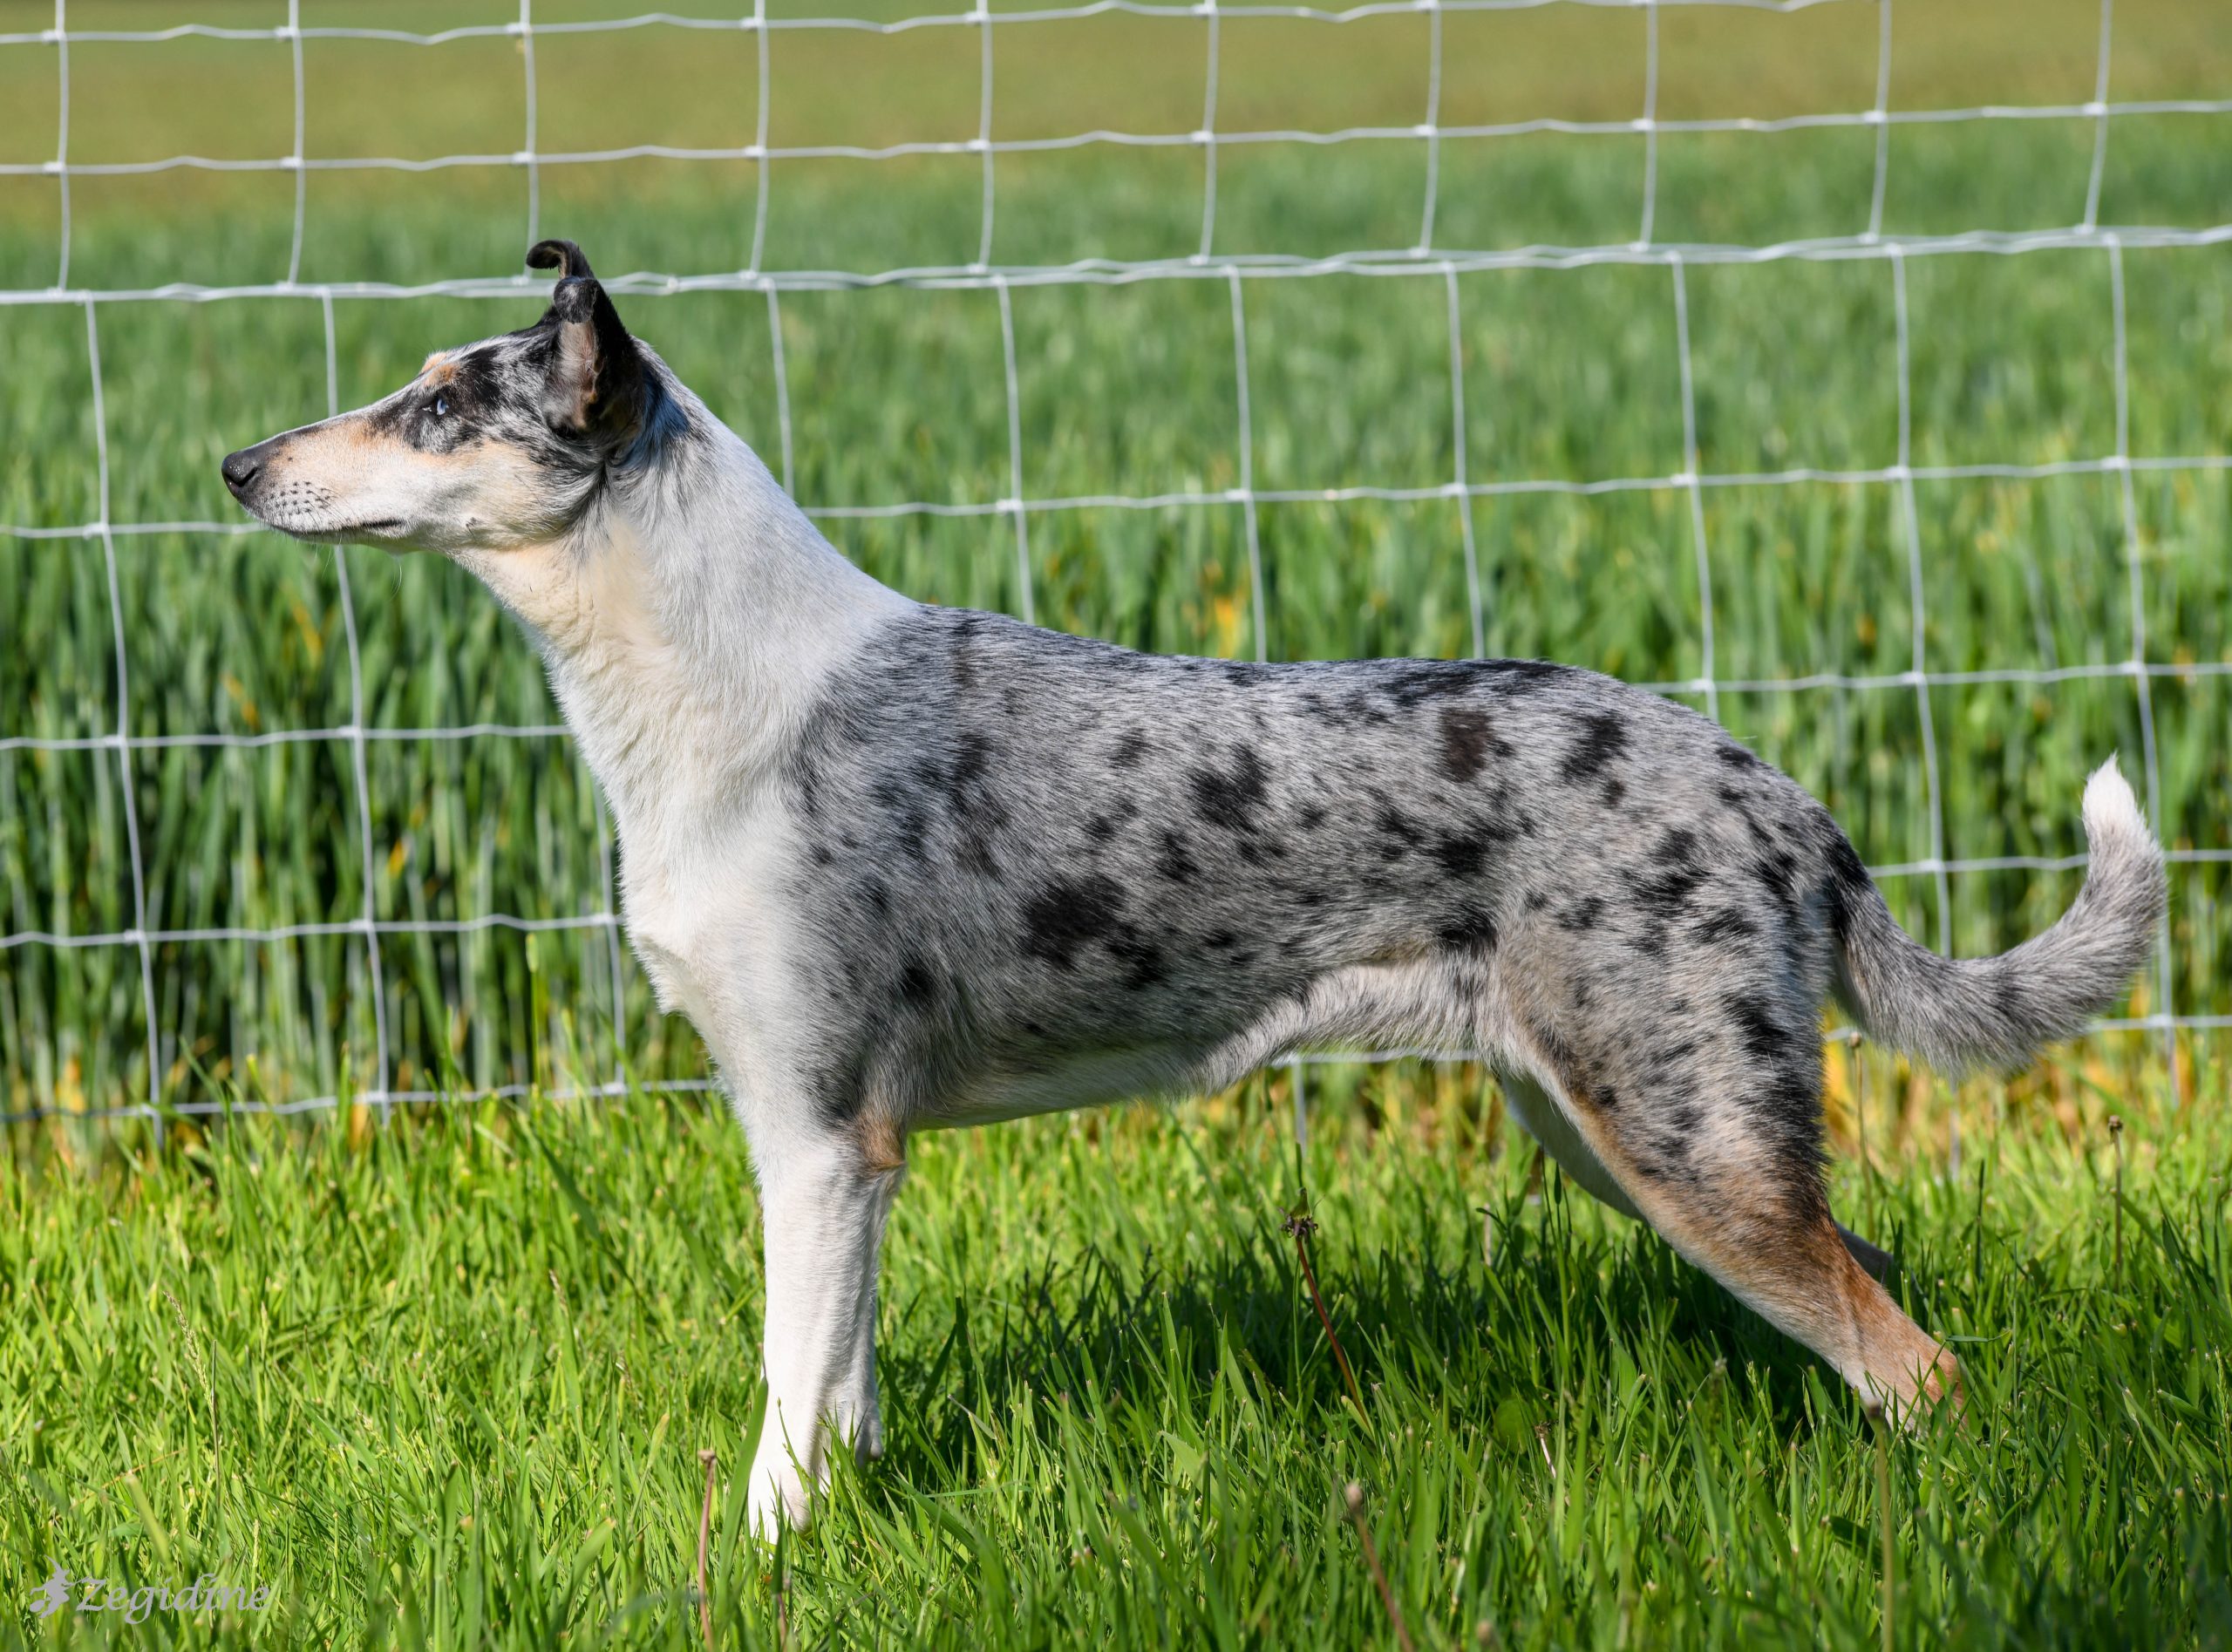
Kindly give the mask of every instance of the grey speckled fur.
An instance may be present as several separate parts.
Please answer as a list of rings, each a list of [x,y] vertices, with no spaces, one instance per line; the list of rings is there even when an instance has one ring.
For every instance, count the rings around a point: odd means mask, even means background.
[[[1874,1030],[1942,1060],[2010,1060],[2074,1030],[2113,997],[2147,954],[2161,902],[2160,872],[2142,845],[2099,863],[2083,901],[2057,928],[2004,959],[1949,963],[1900,932],[1840,829],[1816,801],[1712,724],[1678,705],[1591,673],[1524,661],[1359,663],[1266,666],[1141,655],[970,612],[920,608],[890,622],[813,705],[784,777],[808,853],[794,874],[827,1016],[809,1041],[824,1053],[813,1098],[834,1124],[870,1107],[921,1125],[987,1095],[1052,1096],[1081,1058],[1123,1055],[1131,1087],[1181,1091],[1224,1083],[1277,1050],[1251,1029],[1290,1030],[1311,1041],[1499,1046],[1608,1116],[1643,1175],[1678,1183],[1698,1177],[1698,1146],[1738,1132],[1766,1145],[1784,1197],[1818,1208],[1820,1009],[1833,989]]]

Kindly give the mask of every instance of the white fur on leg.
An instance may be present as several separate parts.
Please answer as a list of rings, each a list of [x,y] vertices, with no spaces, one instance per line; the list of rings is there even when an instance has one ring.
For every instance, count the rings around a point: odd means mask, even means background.
[[[904,1173],[902,1169],[873,1173],[876,1187],[873,1234],[854,1323],[852,1351],[834,1418],[840,1438],[854,1447],[858,1461],[866,1462],[880,1458],[884,1451],[875,1363],[879,1268],[876,1262],[888,1214]]]
[[[769,1399],[750,1479],[748,1517],[755,1534],[771,1540],[780,1520],[802,1528],[810,1520],[812,1491],[827,1480],[830,1426],[847,1440],[880,1435],[873,1383],[874,1279],[883,1218],[896,1177],[865,1170],[850,1144],[834,1140],[766,1158],[759,1164],[768,1288],[762,1355]],[[868,1382],[860,1382],[864,1347]]]

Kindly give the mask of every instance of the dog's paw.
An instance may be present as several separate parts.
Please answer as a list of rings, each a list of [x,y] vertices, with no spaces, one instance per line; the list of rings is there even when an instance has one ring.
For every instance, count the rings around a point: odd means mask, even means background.
[[[1937,1346],[1929,1364],[1914,1370],[1888,1392],[1870,1392],[1869,1397],[1892,1424],[1909,1435],[1926,1432],[1941,1416],[1949,1417],[1956,1429],[1965,1428],[1967,1406],[1959,1363],[1950,1350]]]
[[[746,1507],[747,1530],[759,1543],[772,1546],[785,1525],[793,1531],[803,1531],[811,1525],[813,1488],[786,1451],[772,1456],[763,1449],[752,1466]]]
[[[857,1431],[853,1442],[856,1460],[864,1464],[880,1459],[884,1453],[884,1437],[879,1415],[872,1411],[862,1421]]]
[[[1949,1404],[1955,1422],[1965,1424],[1967,1404],[1958,1361],[1950,1350],[1940,1348],[1933,1369],[1926,1374],[1922,1385],[1922,1395],[1931,1411]],[[1918,1414],[1925,1411],[1925,1405],[1917,1403],[1916,1410]]]
[[[837,1438],[853,1449],[856,1461],[865,1465],[883,1456],[884,1440],[879,1407],[873,1396],[864,1400],[855,1397],[840,1402],[833,1412],[832,1424]]]

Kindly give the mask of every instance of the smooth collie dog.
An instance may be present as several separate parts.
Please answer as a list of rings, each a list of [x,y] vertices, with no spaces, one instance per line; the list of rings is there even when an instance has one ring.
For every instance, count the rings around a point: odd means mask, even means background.
[[[1836,1225],[1824,1196],[1820,1014],[1831,996],[1880,1041],[1943,1066],[2017,1063],[2110,1005],[2146,957],[2166,898],[2161,853],[2112,758],[2085,789],[2090,871],[2074,906],[2045,933],[1996,959],[1948,961],[1907,937],[1826,810],[1711,721],[1603,676],[1528,659],[1265,664],[1143,655],[980,613],[925,606],[878,584],[830,546],[752,452],[627,329],[577,246],[545,241],[526,260],[561,275],[534,327],[431,356],[416,379],[378,403],[231,453],[222,475],[248,512],[295,538],[445,554],[477,575],[538,641],[565,717],[616,815],[628,935],[663,1006],[687,1013],[707,1044],[749,1140],[765,1216],[767,1419],[750,1474],[754,1526],[806,1521],[834,1437],[868,1457],[881,1448],[874,1351],[879,1245],[912,1132],[1138,1097],[1215,1091],[1297,1046],[1453,1044],[1493,1052],[1514,1112],[1575,1180],[1673,1246],[1875,1402],[1904,1416],[1958,1392],[1956,1362],[1882,1288],[1882,1254]]]

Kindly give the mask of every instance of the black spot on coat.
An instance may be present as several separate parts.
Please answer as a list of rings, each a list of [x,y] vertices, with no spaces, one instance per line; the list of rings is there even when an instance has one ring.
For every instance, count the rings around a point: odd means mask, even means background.
[[[1604,904],[1601,897],[1592,895],[1581,898],[1559,914],[1556,921],[1560,928],[1570,933],[1586,933],[1594,929],[1601,920]]]
[[[915,1010],[926,1010],[935,1003],[938,995],[938,982],[920,958],[909,957],[903,965],[898,977],[897,989],[902,1001]]]
[[[1174,829],[1163,832],[1156,862],[1156,870],[1161,877],[1174,883],[1190,883],[1197,874],[1197,867],[1191,856],[1187,840]]]
[[[1481,908],[1468,907],[1460,909],[1446,921],[1438,930],[1438,938],[1444,946],[1454,950],[1481,955],[1493,952],[1498,944],[1498,929],[1492,916]]]
[[[1756,936],[1759,928],[1751,919],[1740,911],[1731,908],[1711,914],[1698,922],[1689,933],[1699,942],[1717,944]]]
[[[1735,1027],[1746,1054],[1757,1061],[1779,1064],[1790,1054],[1792,1037],[1763,1004],[1748,998],[1731,996],[1724,1006]]]
[[[1692,894],[1705,881],[1708,871],[1698,857],[1698,838],[1689,827],[1677,827],[1665,833],[1655,848],[1654,858],[1660,870],[1636,884],[1634,893],[1637,907],[1652,919],[1668,922],[1682,915]]]
[[[1443,836],[1434,846],[1433,855],[1444,872],[1453,878],[1468,878],[1476,876],[1481,872],[1489,844],[1489,838],[1482,833]]]
[[[1439,719],[1441,769],[1447,777],[1460,783],[1471,780],[1481,771],[1490,753],[1500,758],[1510,755],[1510,748],[1497,737],[1485,710],[1472,705],[1445,706]]]
[[[1630,749],[1628,731],[1623,719],[1613,711],[1599,710],[1588,713],[1581,720],[1581,732],[1562,762],[1561,775],[1566,781],[1576,783],[1596,777]]]
[[[1205,820],[1237,833],[1254,830],[1257,812],[1267,796],[1266,773],[1255,751],[1245,746],[1237,749],[1233,769],[1223,772],[1205,768],[1194,769],[1189,776],[1199,815]]]
[[[1065,970],[1073,969],[1080,949],[1114,933],[1120,922],[1124,895],[1115,884],[1104,878],[1090,878],[1050,884],[1032,897],[1024,912],[1024,950]]]

